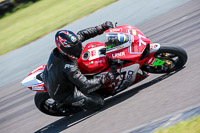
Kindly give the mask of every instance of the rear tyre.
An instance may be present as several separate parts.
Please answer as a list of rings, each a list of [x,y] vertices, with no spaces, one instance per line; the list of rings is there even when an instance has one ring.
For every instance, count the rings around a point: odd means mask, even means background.
[[[148,65],[144,65],[142,68],[143,70],[152,73],[168,73],[174,71],[175,71],[181,68],[186,64],[188,57],[186,51],[182,48],[178,46],[161,46],[159,50],[155,53],[154,57],[166,62],[163,65],[159,66]]]
[[[42,112],[48,115],[55,116],[65,116],[65,114],[58,109],[55,104],[55,101],[52,99],[50,97],[48,93],[49,92],[37,92],[34,99],[35,104],[38,109]]]

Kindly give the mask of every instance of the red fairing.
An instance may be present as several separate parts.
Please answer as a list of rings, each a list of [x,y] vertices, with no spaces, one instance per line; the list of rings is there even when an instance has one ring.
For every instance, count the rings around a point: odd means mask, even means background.
[[[139,61],[140,58],[144,50],[149,43],[150,45],[150,40],[144,36],[144,35],[140,30],[133,26],[127,25],[123,25],[125,26],[119,26],[115,28],[105,31],[105,33],[124,33],[128,34],[129,38],[129,44],[127,44],[117,47],[117,49],[111,50],[106,50],[106,54],[101,54],[100,51],[101,49],[106,48],[106,44],[98,42],[93,42],[89,43],[85,46],[81,56],[78,61],[78,64],[79,68],[83,74],[95,74],[100,72],[109,67],[109,65],[107,61],[107,57],[113,59],[117,59],[128,60],[132,62],[131,64],[138,63],[141,67],[145,60]]]
[[[83,51],[82,52],[81,56],[78,60],[77,62],[80,70],[83,74],[95,74],[100,72],[107,68],[109,66],[106,55],[101,53],[100,50],[101,52],[101,50],[106,48],[104,43],[96,42],[93,42],[89,43],[85,46]]]

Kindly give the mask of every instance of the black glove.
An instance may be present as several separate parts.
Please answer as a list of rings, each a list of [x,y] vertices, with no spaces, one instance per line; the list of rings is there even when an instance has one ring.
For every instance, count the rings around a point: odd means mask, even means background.
[[[116,79],[117,75],[117,71],[114,69],[111,70],[105,75],[106,76],[101,78],[101,83],[103,84],[107,84],[108,82],[112,82]]]
[[[109,29],[114,27],[111,21],[107,21],[101,25],[105,30]]]

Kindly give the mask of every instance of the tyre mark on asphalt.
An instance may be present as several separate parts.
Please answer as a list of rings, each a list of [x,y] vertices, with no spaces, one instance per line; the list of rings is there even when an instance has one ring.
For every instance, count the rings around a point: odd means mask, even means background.
[[[200,22],[196,21],[198,23],[194,23],[194,25],[189,24],[191,25],[186,25],[185,28],[180,29],[175,32],[174,33],[164,37],[158,40],[158,42],[162,41],[163,42],[169,42],[170,40],[174,40],[181,36],[183,36],[190,32],[192,32],[200,28]]]
[[[31,97],[28,97],[19,101],[8,106],[2,109],[0,109],[0,114],[10,110],[11,109],[12,109],[21,105],[22,106],[24,104],[33,100],[33,96],[29,96]]]
[[[9,132],[16,132],[16,129],[19,125],[19,124],[23,126],[24,123],[27,123],[27,121],[25,120],[29,119],[33,119],[31,118],[35,116],[33,115],[37,115],[35,111],[31,111],[28,113],[24,114],[19,117],[14,119],[11,121],[0,124],[0,131],[2,131],[2,133],[6,132],[7,130],[7,128],[9,128]],[[13,127],[14,129],[14,131],[12,131],[12,129]],[[10,128],[8,127],[13,126]],[[14,128],[15,126],[16,128]]]
[[[26,106],[22,108],[21,108],[18,110],[8,115],[4,115],[3,117],[0,117],[0,123],[2,126],[2,124],[7,122],[10,121],[11,121],[16,118],[28,113],[35,108],[32,104],[27,106]]]
[[[186,31],[183,30],[187,29],[187,25],[189,27],[195,26],[193,25],[198,25],[199,23],[200,14],[196,15],[198,16],[195,16],[194,20],[192,20],[188,19],[184,21],[170,27],[171,28],[164,29],[164,30],[157,33],[159,35],[163,35],[159,37],[157,36],[155,40],[156,42],[165,40],[170,36],[171,36],[173,35],[169,35],[171,34],[175,35],[174,31],[176,31],[176,33],[180,33],[179,34]],[[195,24],[191,24],[191,22],[198,22],[197,24],[193,23]],[[150,37],[152,37],[151,34]]]
[[[155,26],[151,26],[155,28],[150,29],[152,28],[148,28],[148,30],[146,30],[146,34],[151,34],[153,35],[150,36],[154,37],[152,36],[157,36],[155,35],[159,32],[157,31],[162,31],[170,27],[166,25],[170,25],[174,23],[175,22],[179,21],[186,16],[190,16],[191,18],[190,14],[191,15],[198,13],[199,15],[198,11],[199,13],[200,9],[198,9],[196,10],[184,15],[184,16],[179,17],[172,20],[166,23],[164,23],[161,25],[157,25],[157,27]],[[157,32],[153,34],[151,33],[154,33],[151,31],[153,31]],[[182,21],[184,21],[183,19]]]
[[[25,90],[25,91],[13,96],[8,98],[4,100],[1,99],[0,104],[1,105],[6,105],[4,104],[10,103],[16,100],[17,99],[27,95],[31,93],[31,91]]]
[[[196,45],[198,44],[199,46],[200,39],[198,39],[191,41],[191,42],[186,44],[181,47],[186,48],[187,48],[191,46]]]
[[[177,44],[181,44],[181,47],[183,45],[187,45],[187,44],[191,46],[193,45],[197,45],[196,44],[192,44],[190,43],[194,41],[195,43],[197,39],[198,41],[199,39],[199,34],[197,33],[200,33],[200,29],[198,29],[194,31],[189,34],[186,34],[186,35],[173,40],[174,43]]]
[[[6,95],[3,95],[1,98],[0,96],[0,101],[4,99],[18,94],[22,92],[23,91],[24,93],[24,90],[28,90],[27,87],[20,85],[20,81],[16,82],[14,82],[16,83],[9,86],[5,86],[0,88],[0,90],[6,90]],[[15,85],[17,86],[12,86]]]

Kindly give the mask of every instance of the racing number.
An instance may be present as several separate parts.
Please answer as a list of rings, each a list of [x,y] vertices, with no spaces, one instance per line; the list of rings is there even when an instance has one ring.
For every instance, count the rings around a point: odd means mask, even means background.
[[[125,76],[127,72],[126,80],[127,78],[129,81],[132,77],[134,73],[134,71],[130,70],[128,72],[126,71],[122,72],[121,75],[118,75],[123,79],[125,79]],[[121,76],[122,76],[123,77],[121,77]]]
[[[146,38],[146,37],[140,34],[138,34],[139,40],[139,46],[143,45],[142,44],[146,46],[146,42],[143,41],[142,38]]]
[[[92,50],[94,51],[91,51],[91,56],[95,56],[96,54],[96,50]]]
[[[121,72],[121,75],[118,75],[116,79],[118,79],[117,85],[116,82],[114,82],[108,87],[112,87],[115,86],[115,88],[116,88],[120,87],[124,80],[127,80],[125,79],[130,80],[131,80],[132,77],[134,73],[134,71],[130,70],[127,72],[127,71]],[[126,74],[126,72],[127,73],[127,77]],[[126,75],[126,79],[125,78]],[[120,79],[121,79],[121,80],[120,81]]]
[[[127,79],[130,80],[132,78],[134,71],[129,70],[128,72]]]
[[[146,46],[146,42],[142,40],[142,38],[146,38],[146,37],[140,34],[138,34],[139,42],[139,46],[138,44],[139,47],[143,45]],[[137,53],[142,53],[140,52],[139,52],[139,48],[136,49],[138,49],[137,51],[134,47],[136,46],[132,45],[129,47],[129,52],[130,54]]]

